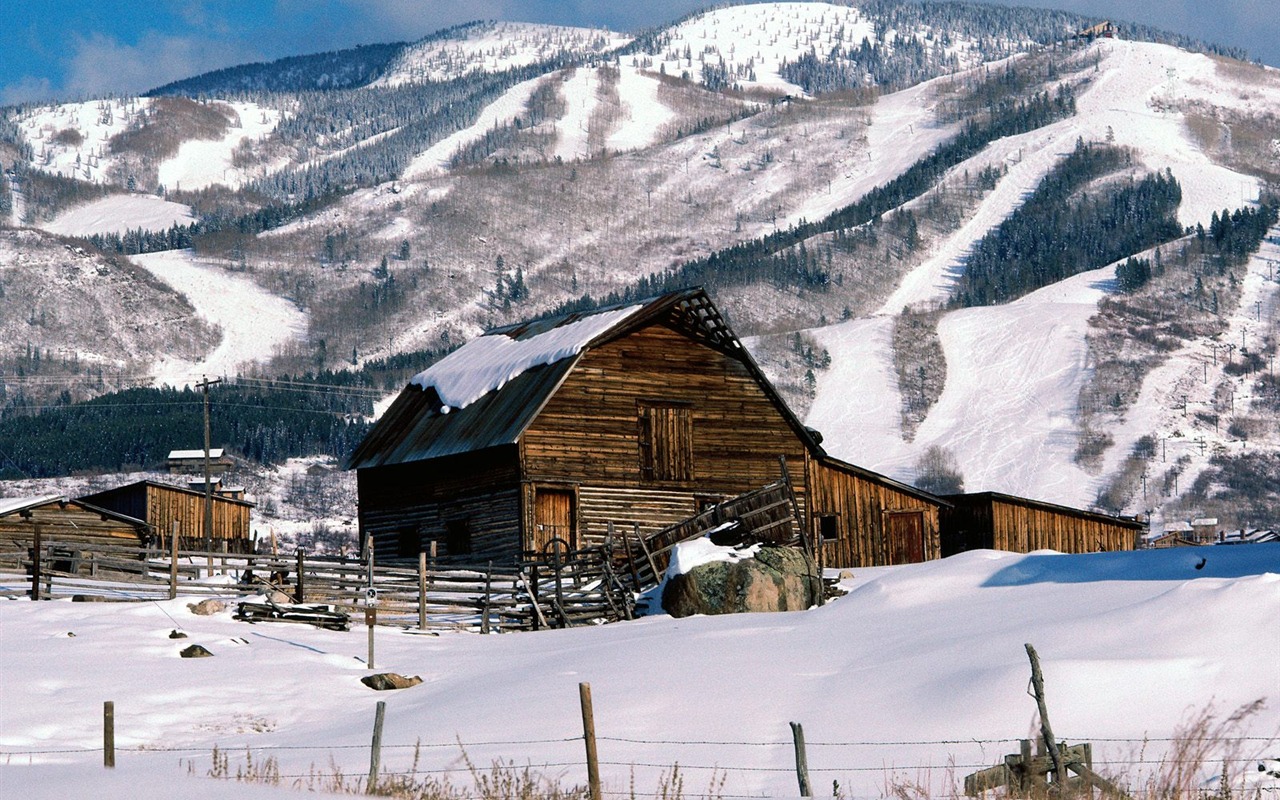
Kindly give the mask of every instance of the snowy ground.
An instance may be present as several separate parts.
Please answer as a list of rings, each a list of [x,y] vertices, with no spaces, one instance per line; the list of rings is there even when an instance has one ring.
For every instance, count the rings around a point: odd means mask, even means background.
[[[385,628],[375,632],[377,669],[422,676],[422,686],[377,695],[360,684],[368,642],[363,627],[344,634],[299,626],[237,623],[227,613],[201,618],[188,612],[185,600],[131,604],[0,601],[0,670],[6,677],[0,709],[0,760],[6,795],[37,798],[76,796],[92,784],[95,798],[140,798],[139,787],[163,786],[191,798],[230,797],[226,785],[205,780],[214,746],[230,754],[232,769],[274,755],[284,776],[366,772],[374,703],[387,701],[382,769],[404,771],[421,743],[421,767],[466,782],[459,746],[482,768],[498,757],[529,765],[574,784],[584,780],[577,683],[591,683],[605,791],[627,794],[632,774],[639,797],[655,791],[661,766],[679,762],[689,795],[701,795],[715,771],[724,778],[723,796],[796,796],[789,721],[804,723],[813,782],[825,796],[833,780],[851,797],[877,797],[895,776],[945,790],[949,762],[957,777],[997,761],[1035,730],[1034,702],[1026,695],[1029,671],[1023,643],[1033,643],[1043,661],[1054,731],[1071,742],[1094,741],[1095,768],[1108,774],[1139,778],[1138,757],[1157,761],[1187,715],[1212,703],[1221,716],[1260,697],[1273,702],[1249,722],[1243,756],[1275,755],[1280,628],[1259,622],[1280,615],[1280,544],[1069,556],[979,551],[928,564],[853,571],[848,595],[816,611],[676,620],[661,616],[601,627],[529,634],[420,636]],[[101,703],[115,702],[117,773],[101,772]],[[209,648],[214,658],[183,661],[176,653],[193,642]],[[1222,769],[1212,761],[1203,778]],[[177,628],[190,638],[167,638]]]
[[[67,210],[48,223],[39,227],[52,233],[69,236],[89,236],[94,234],[123,233],[128,230],[165,230],[176,224],[187,225],[195,221],[190,207],[182,204],[170,202],[154,195],[138,194],[121,194],[110,196]]]
[[[239,125],[230,127],[221,139],[211,141],[193,140],[183,143],[177,154],[163,162],[159,168],[159,182],[171,190],[180,189],[194,191],[216,184],[237,188],[247,181],[274,168],[284,167],[287,162],[280,162],[266,169],[247,172],[235,166],[233,156],[235,149],[244,141],[262,139],[269,135],[280,122],[280,111],[250,102],[228,102],[238,115]]]
[[[264,290],[247,277],[228,272],[216,264],[201,263],[190,251],[182,250],[134,256],[132,260],[187,297],[201,317],[222,329],[222,339],[202,362],[195,363],[170,357],[163,353],[156,354],[154,377],[157,383],[181,386],[197,380],[202,376],[235,375],[242,363],[267,361],[283,343],[302,337],[306,328],[306,316],[289,301]]]

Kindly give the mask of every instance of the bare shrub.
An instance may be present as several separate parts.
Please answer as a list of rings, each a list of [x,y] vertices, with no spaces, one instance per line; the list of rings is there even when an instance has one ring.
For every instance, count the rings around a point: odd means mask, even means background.
[[[930,493],[942,495],[963,493],[964,489],[964,480],[955,456],[949,450],[937,445],[930,445],[920,456],[916,463],[916,475],[915,486]]]

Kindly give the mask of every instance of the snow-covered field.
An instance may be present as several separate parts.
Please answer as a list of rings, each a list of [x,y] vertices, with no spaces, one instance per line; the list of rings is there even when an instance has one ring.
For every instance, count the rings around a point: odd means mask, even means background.
[[[63,797],[138,798],[160,785],[177,797],[243,797],[206,778],[214,746],[230,756],[231,770],[274,756],[287,785],[299,774],[366,773],[375,701],[387,701],[382,770],[406,771],[421,744],[420,769],[468,783],[461,750],[483,769],[494,759],[508,759],[573,784],[585,781],[577,683],[590,682],[606,792],[652,794],[663,766],[680,765],[689,795],[701,795],[714,774],[724,778],[723,796],[797,796],[789,722],[803,723],[815,789],[825,795],[834,780],[848,797],[880,797],[888,781],[919,781],[949,795],[947,780],[996,763],[1036,729],[1024,643],[1034,643],[1043,661],[1051,720],[1060,739],[1093,742],[1096,769],[1135,780],[1165,753],[1181,722],[1210,703],[1220,717],[1261,697],[1272,702],[1248,721],[1237,771],[1252,770],[1259,755],[1275,756],[1280,628],[1266,622],[1280,616],[1280,544],[1069,556],[978,551],[928,564],[854,571],[844,582],[851,594],[807,612],[676,619],[660,616],[606,626],[527,634],[422,636],[387,628],[376,631],[376,670],[422,676],[424,684],[398,692],[374,693],[358,682],[366,673],[367,631],[329,632],[303,626],[238,623],[227,612],[206,618],[189,613],[186,600],[121,604],[1,601],[0,775],[6,797]],[[110,774],[101,769],[102,702],[114,701],[118,769]],[[193,642],[211,650],[213,658],[183,661],[177,652]],[[1211,759],[1201,777],[1209,780],[1223,765]]]
[[[147,254],[133,257],[133,261],[187,297],[199,315],[222,330],[222,339],[201,362],[195,363],[160,353],[155,354],[154,376],[157,383],[180,386],[191,383],[203,376],[234,375],[243,363],[268,361],[280,345],[303,336],[306,329],[306,316],[286,299],[267,292],[247,277],[228,272],[217,264],[201,263],[189,250]]]
[[[52,233],[69,236],[89,236],[95,234],[118,233],[136,229],[151,230],[165,230],[176,224],[187,225],[195,221],[191,208],[186,205],[168,201],[153,195],[139,194],[113,195],[67,210],[48,223],[40,227]]]
[[[159,167],[159,183],[172,190],[199,190],[215,184],[221,184],[234,188],[263,173],[286,165],[285,160],[261,169],[246,171],[234,165],[233,155],[236,148],[246,141],[263,139],[280,123],[281,115],[278,110],[250,102],[228,102],[238,116],[239,124],[230,127],[220,140],[191,140],[182,144],[177,154],[163,162]]]

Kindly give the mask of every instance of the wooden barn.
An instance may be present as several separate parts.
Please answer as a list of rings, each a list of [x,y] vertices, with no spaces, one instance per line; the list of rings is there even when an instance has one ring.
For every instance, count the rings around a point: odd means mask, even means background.
[[[150,527],[142,520],[97,507],[80,500],[71,500],[64,496],[53,495],[38,497],[0,499],[0,551],[22,551],[32,546],[36,526],[40,525],[42,541],[73,544],[105,544],[141,547],[148,543],[151,535]]]
[[[372,538],[377,560],[415,557],[434,540],[445,563],[508,563],[559,538],[573,548],[600,541],[611,525],[649,535],[696,514],[707,505],[757,489],[782,478],[782,458],[809,535],[822,538],[828,566],[862,566],[937,556],[937,514],[944,501],[831,458],[782,401],[702,289],[691,289],[640,302],[501,328],[475,339],[414,378],[346,462],[357,471],[360,533]],[[807,513],[812,486],[816,488],[817,516]]]
[[[1041,549],[1050,549],[1065,553],[1084,553],[1135,549],[1147,525],[1132,518],[1117,517],[994,492],[946,495],[951,506],[942,512],[942,556],[976,549],[994,549],[1023,553]]]
[[[143,479],[134,483],[82,497],[81,501],[122,514],[144,520],[152,527],[157,535],[167,541],[177,522],[182,548],[204,549],[204,494],[191,489]],[[253,504],[245,500],[214,494],[212,498],[213,524],[211,536],[215,549],[221,549],[224,543],[229,552],[251,552],[253,544],[250,527],[250,514]]]
[[[170,450],[166,461],[168,472],[172,474],[196,474],[203,475],[204,467],[205,453],[204,449]],[[211,475],[220,475],[227,472],[234,466],[234,462],[225,453],[223,448],[211,448],[209,452],[210,468]]]

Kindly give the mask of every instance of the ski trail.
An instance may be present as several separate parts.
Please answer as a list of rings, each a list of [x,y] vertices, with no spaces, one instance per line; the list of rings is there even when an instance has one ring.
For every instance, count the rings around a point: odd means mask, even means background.
[[[218,266],[199,262],[188,249],[134,256],[130,259],[185,296],[202,318],[221,329],[222,339],[201,362],[192,362],[157,353],[153,372],[156,383],[180,387],[204,375],[234,375],[242,364],[268,361],[282,344],[303,338],[307,325],[306,315],[285,299],[271,294],[246,277],[226,272]]]

